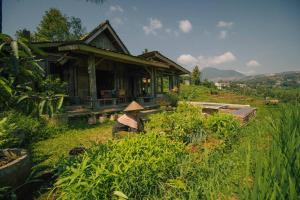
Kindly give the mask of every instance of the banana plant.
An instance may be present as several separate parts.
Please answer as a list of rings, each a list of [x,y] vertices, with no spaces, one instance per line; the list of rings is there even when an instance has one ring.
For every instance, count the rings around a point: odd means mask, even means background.
[[[12,101],[14,103],[15,96],[18,92],[18,88],[15,86],[25,84],[34,86],[36,80],[41,80],[44,75],[44,70],[38,63],[39,61],[34,54],[34,52],[37,52],[35,48],[32,47],[26,39],[22,38],[15,40],[8,35],[0,34],[0,90],[2,95],[0,99],[2,107],[9,107]]]
[[[0,110],[11,108],[18,109],[26,113],[30,113],[39,116],[43,114],[47,114],[51,117],[55,112],[61,108],[63,101],[65,95],[60,93],[62,91],[56,91],[52,89],[49,89],[52,83],[58,84],[55,80],[51,82],[45,75],[45,71],[39,64],[40,60],[34,55],[40,55],[45,56],[43,52],[31,45],[26,39],[22,38],[15,40],[11,37],[4,34],[0,34],[0,90],[1,94],[0,101]]]
[[[52,117],[54,113],[61,109],[65,95],[63,94],[57,94],[45,92],[37,93],[33,92],[35,93],[24,93],[20,96],[18,100],[18,104],[22,104],[23,108],[25,108],[27,112],[35,115],[39,117],[44,114],[49,115],[47,116]]]

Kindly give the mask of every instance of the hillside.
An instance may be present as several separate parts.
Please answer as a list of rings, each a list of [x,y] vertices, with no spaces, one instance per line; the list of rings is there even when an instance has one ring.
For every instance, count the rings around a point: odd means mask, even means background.
[[[247,76],[239,80],[237,80],[237,82],[241,82],[246,84],[255,86],[257,85],[272,86],[291,87],[299,87],[300,85],[300,71],[287,71],[289,72],[276,73],[270,74],[266,74],[251,76]]]
[[[216,82],[221,80],[225,81],[229,81],[238,80],[245,77],[245,75],[241,73],[234,70],[225,70],[209,67],[205,68],[201,71],[201,80],[203,80],[208,79],[208,80]]]

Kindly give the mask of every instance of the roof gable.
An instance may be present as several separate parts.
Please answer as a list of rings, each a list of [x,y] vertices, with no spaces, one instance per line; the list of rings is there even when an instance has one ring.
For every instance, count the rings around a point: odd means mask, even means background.
[[[107,20],[103,23],[102,23],[87,35],[80,40],[84,42],[84,43],[95,46],[98,48],[107,49],[115,51],[118,51],[123,53],[130,54],[128,50],[110,24],[108,20]]]
[[[149,60],[154,60],[165,63],[179,71],[180,71],[180,74],[190,74],[190,71],[189,71],[183,67],[172,60],[161,54],[160,52],[156,51],[152,51],[140,55],[139,57],[141,57],[145,58]]]

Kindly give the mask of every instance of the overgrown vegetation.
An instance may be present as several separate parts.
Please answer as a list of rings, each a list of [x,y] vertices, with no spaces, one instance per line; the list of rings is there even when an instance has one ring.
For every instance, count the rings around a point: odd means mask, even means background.
[[[212,134],[216,134],[218,138],[226,138],[230,136],[234,136],[238,131],[241,125],[232,115],[221,113],[216,113],[207,118],[207,124],[206,122],[207,127],[207,131],[208,129]]]
[[[242,188],[240,189],[245,192],[242,195],[244,199],[299,199],[300,195],[300,151],[299,153],[300,145],[300,125],[299,121],[300,117],[300,105],[289,105],[280,108],[279,116],[271,119],[269,123],[270,139],[270,148],[262,147],[263,149],[255,154],[255,160],[253,177],[250,185],[247,185],[246,189]],[[248,167],[249,171],[248,173],[251,174],[251,168]]]
[[[0,118],[2,119],[0,128],[1,132],[0,137],[0,148],[25,147],[33,142],[46,139],[66,130],[67,127],[65,126],[50,125],[44,120],[35,118],[31,116],[28,116],[16,111],[11,111],[7,112],[1,113]]]
[[[116,141],[112,141],[106,144],[99,145],[92,149],[82,157],[76,160],[62,163],[60,177],[55,185],[55,191],[58,199],[111,199],[114,191],[120,191],[130,198],[139,199],[156,197],[161,198],[164,196],[164,188],[171,187],[174,183],[176,186],[176,179],[180,174],[180,166],[183,160],[187,155],[183,148],[183,144],[170,140],[163,136],[158,136],[154,134],[147,134]]]
[[[145,128],[146,132],[152,132],[160,135],[164,135],[171,139],[185,143],[190,143],[194,141],[199,141],[205,137],[206,133],[204,126],[204,120],[205,120],[204,116],[201,112],[200,109],[194,106],[186,104],[179,104],[175,111],[176,112],[165,112],[157,114],[150,116],[150,122],[146,123]]]

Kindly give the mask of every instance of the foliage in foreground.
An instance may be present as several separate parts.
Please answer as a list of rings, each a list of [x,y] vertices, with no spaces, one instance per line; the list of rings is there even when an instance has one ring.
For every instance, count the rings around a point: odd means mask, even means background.
[[[162,198],[164,194],[163,190],[170,185],[175,187],[184,185],[178,178],[180,174],[180,168],[182,161],[187,155],[184,149],[184,144],[173,141],[165,137],[152,134],[147,134],[116,141],[112,141],[107,144],[102,144],[97,146],[77,160],[62,164],[59,178],[55,185],[55,191],[58,199],[110,199],[114,191],[120,191],[129,197],[136,199],[149,198],[155,196]]]
[[[300,197],[300,143],[300,125],[299,121],[300,117],[300,105],[292,105],[290,104],[281,108],[279,116],[272,119],[270,123],[271,143],[270,147],[256,154],[255,170],[252,184],[246,189],[242,195],[246,199],[299,199]]]

